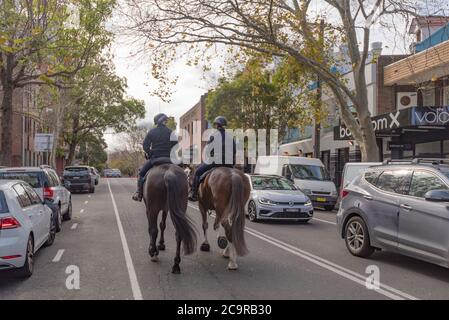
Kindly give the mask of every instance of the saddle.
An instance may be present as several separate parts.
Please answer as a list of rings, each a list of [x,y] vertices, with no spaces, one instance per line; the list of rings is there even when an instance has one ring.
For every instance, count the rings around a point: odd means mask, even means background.
[[[153,162],[153,167],[154,167],[166,164],[172,164],[172,162],[170,158],[168,157],[159,157],[161,158],[156,158]]]
[[[216,167],[214,168],[213,168],[207,171],[200,176],[199,181],[199,185],[201,185],[209,174],[216,169],[220,167]]]

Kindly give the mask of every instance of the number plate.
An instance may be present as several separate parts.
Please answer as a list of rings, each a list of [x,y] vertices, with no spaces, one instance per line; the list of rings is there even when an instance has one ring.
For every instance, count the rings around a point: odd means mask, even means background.
[[[80,177],[73,177],[73,179],[80,179]]]
[[[292,208],[288,208],[284,210],[285,212],[294,213],[301,213],[301,210],[299,209]]]
[[[327,201],[326,198],[319,197],[315,200],[318,202],[326,202]]]

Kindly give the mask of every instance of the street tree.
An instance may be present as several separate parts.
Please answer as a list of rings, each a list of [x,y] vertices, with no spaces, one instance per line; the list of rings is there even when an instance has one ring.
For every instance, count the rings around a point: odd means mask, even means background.
[[[370,57],[369,50],[372,29],[375,24],[387,24],[401,19],[406,19],[427,5],[427,1],[409,0],[372,0],[368,1],[342,0],[324,0],[316,3],[323,7],[319,12],[314,12],[314,0],[260,0],[256,1],[250,0],[131,0],[123,11],[128,20],[125,30],[129,31],[126,35],[138,37],[142,43],[142,51],[151,50],[152,75],[160,79],[162,87],[171,84],[167,75],[168,67],[173,60],[179,58],[180,52],[188,52],[195,56],[194,60],[206,58],[205,49],[224,45],[234,48],[250,49],[271,56],[290,57],[316,75],[329,87],[339,104],[340,117],[351,131],[360,148],[363,160],[378,161],[379,154],[368,105],[368,95],[365,74],[365,66]],[[341,74],[332,67],[340,62],[332,60],[331,50],[339,44],[345,44],[348,48],[349,58],[354,77],[353,87],[344,80]],[[323,25],[323,37],[316,37]],[[351,111],[350,105],[354,106],[355,114]]]
[[[2,130],[0,164],[5,165],[11,164],[12,150],[12,135],[13,101],[14,92],[19,88],[32,85],[36,86],[45,85],[64,86],[64,82],[85,66],[91,56],[99,52],[110,39],[110,34],[105,32],[104,25],[105,20],[111,13],[114,0],[69,0],[65,1],[57,0],[2,0],[0,4],[0,78],[2,98],[1,105],[1,124]]]
[[[127,87],[125,79],[118,77],[115,73],[113,66],[103,58],[98,58],[97,60],[80,71],[75,77],[75,85],[70,91],[71,99],[76,102],[65,112],[65,124],[64,139],[69,147],[68,164],[72,163],[74,159],[76,147],[88,136],[93,135],[100,137],[106,129],[111,129],[121,133],[134,124],[136,120],[144,117],[145,113],[144,102],[139,100],[127,97],[125,91]]]

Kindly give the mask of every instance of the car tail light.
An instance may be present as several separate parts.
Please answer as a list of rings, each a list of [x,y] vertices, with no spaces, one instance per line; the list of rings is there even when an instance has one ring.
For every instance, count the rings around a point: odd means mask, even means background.
[[[0,218],[0,230],[11,229],[19,228],[21,226],[19,222],[13,217],[7,217],[3,218]]]
[[[47,187],[43,189],[43,194],[45,199],[49,199],[53,198],[54,194],[54,190],[53,192],[52,188]]]
[[[7,260],[13,259],[21,257],[21,255],[10,255],[12,256],[8,256],[0,257],[0,259]]]
[[[344,189],[341,191],[341,197],[342,199],[346,197],[349,193],[349,191]]]

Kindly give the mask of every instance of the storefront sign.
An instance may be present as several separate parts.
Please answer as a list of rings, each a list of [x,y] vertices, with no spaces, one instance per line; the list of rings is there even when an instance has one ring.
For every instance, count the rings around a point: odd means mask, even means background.
[[[396,150],[409,151],[413,151],[413,144],[411,143],[404,143],[388,142],[388,149],[391,151]]]
[[[449,106],[445,107],[413,107],[377,116],[372,118],[373,129],[378,137],[391,135],[399,133],[397,129],[404,128],[411,128],[421,126],[449,126]],[[354,140],[350,131],[350,130],[343,125],[334,127],[334,140]]]

